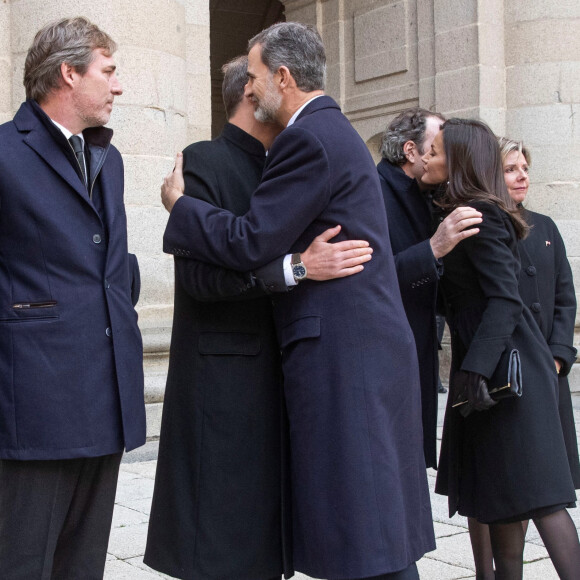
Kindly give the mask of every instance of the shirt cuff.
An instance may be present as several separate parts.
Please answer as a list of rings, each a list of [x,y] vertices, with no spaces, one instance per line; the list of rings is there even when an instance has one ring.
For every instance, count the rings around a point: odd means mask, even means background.
[[[284,257],[283,264],[284,274],[285,280],[287,287],[292,287],[298,285],[294,278],[292,270],[291,260],[292,254],[288,254]]]

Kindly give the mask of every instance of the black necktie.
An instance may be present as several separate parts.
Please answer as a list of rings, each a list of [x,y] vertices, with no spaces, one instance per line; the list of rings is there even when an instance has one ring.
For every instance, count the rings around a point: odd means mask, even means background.
[[[85,159],[83,141],[78,135],[73,135],[68,139],[73,149],[81,170],[84,183],[87,188],[87,179]]]

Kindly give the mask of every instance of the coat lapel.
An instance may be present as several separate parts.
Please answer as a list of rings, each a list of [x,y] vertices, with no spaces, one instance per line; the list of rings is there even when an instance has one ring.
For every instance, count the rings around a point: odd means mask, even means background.
[[[88,193],[71,162],[48,129],[37,115],[45,114],[34,110],[34,106],[39,106],[28,101],[21,106],[13,120],[19,132],[27,133],[23,136],[23,142],[33,150],[62,178],[68,183],[71,187],[85,202],[90,204]]]
[[[88,203],[90,203],[87,191],[70,162],[59,147],[55,146],[53,138],[40,126],[40,130],[32,131],[24,138],[24,142],[30,147],[58,174]]]

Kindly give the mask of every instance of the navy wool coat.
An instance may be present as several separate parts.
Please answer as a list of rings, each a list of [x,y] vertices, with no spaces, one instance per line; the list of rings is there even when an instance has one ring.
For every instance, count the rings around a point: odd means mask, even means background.
[[[164,250],[174,254],[193,257],[232,268],[251,269],[289,251],[304,251],[312,239],[329,227],[342,224],[341,239],[366,239],[374,249],[373,258],[359,275],[321,283],[304,281],[294,290],[274,298],[274,317],[282,355],[285,398],[289,414],[293,503],[294,568],[314,577],[337,579],[367,577],[403,569],[435,547],[422,446],[420,390],[415,345],[401,301],[377,172],[366,146],[332,99],[323,96],[307,104],[295,123],[280,134],[270,150],[262,183],[252,198],[249,212],[240,218],[185,195],[173,207],[164,238]]]
[[[573,409],[568,379],[568,375],[576,358],[576,349],[573,345],[576,310],[576,298],[571,268],[566,255],[565,245],[556,225],[550,217],[524,209],[525,220],[532,226],[529,235],[520,244],[521,271],[519,279],[520,294],[524,303],[530,310],[548,344],[553,357],[558,359],[562,365],[558,376],[559,392],[559,410],[567,453],[575,488],[580,488],[580,465]]]
[[[135,281],[127,248],[126,219],[123,201],[123,164],[119,153],[109,142],[113,131],[101,127],[83,132],[90,151],[92,179],[96,176],[95,191],[103,202],[103,218],[99,215],[73,165],[75,157],[67,141],[33,100],[23,104],[12,122],[0,126],[0,458],[24,460],[92,457],[129,450],[145,443],[145,423],[141,340],[130,290]]]
[[[428,200],[420,190],[415,179],[408,177],[401,168],[382,159],[377,167],[387,214],[390,239],[395,261],[400,290],[406,314],[415,338],[420,372],[424,449],[426,466],[435,468],[437,464],[436,436],[437,418],[437,391],[439,370],[436,316],[437,287],[439,279],[439,272],[442,268],[434,257],[430,244],[430,237],[432,233],[432,219]]]
[[[291,574],[290,565],[284,566],[284,555],[290,555],[290,548],[283,549],[283,521],[282,514],[283,496],[288,470],[283,468],[284,444],[287,440],[282,392],[280,353],[276,337],[271,302],[264,289],[254,285],[251,277],[195,260],[175,257],[175,304],[169,370],[165,395],[158,462],[145,559],[149,566],[178,578],[253,580]],[[260,142],[234,125],[228,124],[218,139],[189,145],[184,152],[185,192],[242,216],[248,209],[252,193],[260,182],[265,160],[265,150]],[[277,263],[282,278],[282,265]]]

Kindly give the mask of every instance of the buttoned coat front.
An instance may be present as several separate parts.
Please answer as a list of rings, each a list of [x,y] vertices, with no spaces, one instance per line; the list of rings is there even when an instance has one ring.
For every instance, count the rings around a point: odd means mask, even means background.
[[[558,405],[570,468],[576,490],[580,487],[580,464],[573,408],[568,378],[569,373],[576,358],[576,349],[573,345],[576,313],[576,297],[571,268],[567,258],[564,242],[554,221],[548,216],[524,209],[525,220],[532,226],[529,234],[520,244],[521,271],[519,279],[519,288],[523,303],[529,308],[547,342],[553,357],[561,362],[561,367],[558,377],[559,392]]]
[[[91,152],[93,176],[102,163],[95,185],[103,199],[104,220],[89,199],[87,191],[73,165],[74,157],[63,135],[51,132],[50,121],[33,101],[23,103],[13,121],[0,126],[0,458],[21,460],[58,459],[99,456],[131,449],[145,443],[145,427],[141,339],[131,298],[131,269],[127,246],[125,209],[123,203],[123,166],[119,151],[109,145],[111,130],[103,128],[85,130],[85,138]]]
[[[333,225],[342,224],[341,239],[367,239],[375,252],[361,274],[322,283],[306,281],[274,299],[274,317],[282,355],[285,397],[289,414],[293,503],[294,568],[314,577],[336,579],[369,577],[405,568],[435,546],[422,445],[420,390],[415,345],[402,305],[388,234],[388,227],[376,168],[366,147],[333,100],[323,95],[308,104],[294,123],[279,135],[270,150],[262,183],[253,196],[249,212],[240,218],[185,195],[175,203],[163,240],[166,251],[234,268],[252,269],[290,251],[304,251],[314,237]]]

